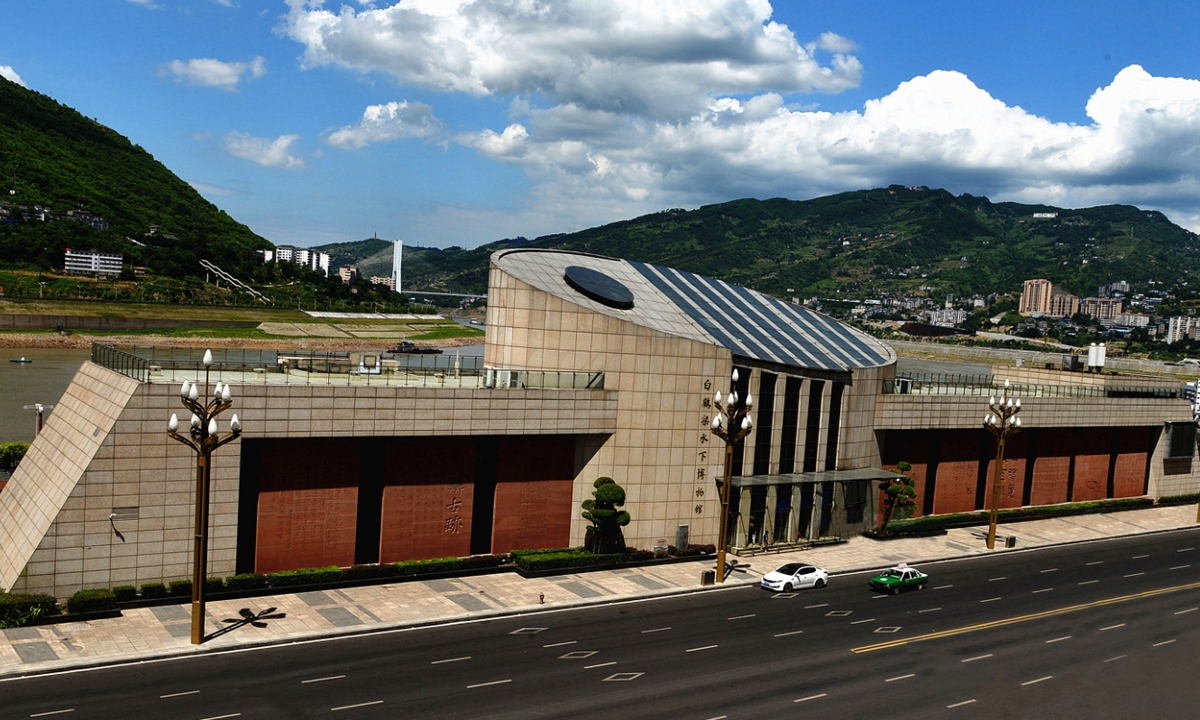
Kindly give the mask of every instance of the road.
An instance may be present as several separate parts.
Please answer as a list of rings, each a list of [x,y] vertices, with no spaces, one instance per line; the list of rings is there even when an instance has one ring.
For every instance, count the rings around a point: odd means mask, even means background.
[[[788,717],[1075,718],[1193,717],[1200,697],[1192,651],[1200,640],[1200,529],[921,566],[932,576],[928,588],[889,597],[867,591],[865,574],[834,576],[828,588],[777,595],[752,587],[556,612],[37,677],[0,683],[3,717],[228,719],[233,718],[693,718],[697,720]],[[270,598],[248,602],[255,611]]]

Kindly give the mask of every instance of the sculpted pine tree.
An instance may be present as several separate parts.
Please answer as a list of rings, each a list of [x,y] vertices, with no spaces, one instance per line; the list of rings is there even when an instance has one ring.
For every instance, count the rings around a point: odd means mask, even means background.
[[[883,516],[879,532],[882,536],[888,534],[887,526],[891,520],[910,518],[916,508],[915,498],[917,494],[914,481],[910,478],[903,474],[911,470],[911,463],[902,460],[892,472],[897,473],[897,477],[881,481],[880,485]]]
[[[582,516],[593,524],[586,530],[585,541],[585,548],[592,553],[600,554],[625,552],[625,543],[621,528],[629,524],[631,518],[629,513],[618,509],[624,505],[626,497],[625,490],[610,477],[601,477],[594,481],[593,499],[585,500],[582,504]]]

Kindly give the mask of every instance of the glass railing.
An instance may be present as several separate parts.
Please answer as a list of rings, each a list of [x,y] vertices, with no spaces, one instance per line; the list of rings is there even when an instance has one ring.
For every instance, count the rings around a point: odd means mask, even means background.
[[[881,390],[885,394],[992,396],[1006,392],[1003,383],[988,375],[929,374],[922,373],[900,373],[894,380],[885,380]],[[1111,398],[1154,398],[1171,399],[1184,397],[1184,385],[1175,386],[1126,384],[1064,385],[1053,385],[1022,383],[1012,383],[1007,392],[1016,397]]]

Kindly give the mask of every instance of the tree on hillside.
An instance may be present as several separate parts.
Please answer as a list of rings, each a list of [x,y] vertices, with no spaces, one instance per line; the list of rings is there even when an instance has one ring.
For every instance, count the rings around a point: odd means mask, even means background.
[[[585,548],[592,553],[600,554],[625,552],[625,544],[621,528],[629,524],[631,517],[627,511],[617,510],[625,504],[626,495],[625,490],[610,477],[601,477],[594,481],[593,499],[585,500],[582,504],[582,516],[593,525],[586,530],[585,541]]]
[[[912,467],[908,461],[901,461],[891,472],[896,473],[897,477],[880,481],[881,500],[883,513],[879,534],[888,534],[887,525],[894,519],[905,519],[911,517],[916,509],[916,496],[915,483],[911,478],[904,474],[910,471]]]

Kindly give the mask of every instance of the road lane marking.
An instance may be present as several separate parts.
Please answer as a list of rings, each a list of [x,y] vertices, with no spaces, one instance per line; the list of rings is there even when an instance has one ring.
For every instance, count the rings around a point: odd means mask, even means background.
[[[1124,622],[1119,624],[1113,625],[1101,628],[1100,631],[1105,631],[1126,626]]]
[[[219,716],[215,716],[207,718],[203,718],[202,720],[226,720],[229,718],[240,717],[242,713],[233,713]]]
[[[940,607],[936,607],[934,608],[924,609],[917,612],[922,613],[926,613],[930,612],[939,611],[943,608]]]
[[[753,614],[748,614],[736,616],[728,617],[727,620],[737,620],[751,618],[755,617],[757,615],[752,613]]]
[[[1149,557],[1149,555],[1148,554],[1144,554],[1142,555],[1134,556],[1130,559],[1141,559]]]
[[[526,627],[507,633],[511,635],[526,634],[536,634],[549,629],[544,627]]]
[[[471,656],[463,656],[454,658],[433,661],[429,664],[442,664],[463,661],[471,659]]]
[[[671,627],[664,627],[660,628],[645,630],[641,631],[641,634],[645,634],[654,633],[671,630]]]
[[[1179,553],[1191,551],[1195,548],[1191,547],[1188,547],[1188,548],[1179,549],[1175,552]]]
[[[74,708],[68,709],[52,711],[44,712],[40,713],[32,714],[28,717],[40,717],[60,714],[74,712]]]
[[[1056,567],[1054,568],[1044,569],[1039,572],[1041,573],[1048,573],[1055,572],[1059,570],[1060,569]]]
[[[931,589],[943,589],[955,587],[951,584],[948,584],[944,585],[935,586]]]
[[[1126,578],[1130,578],[1144,575],[1146,573],[1142,572],[1137,572],[1139,573],[1134,573],[1125,575],[1124,577]]]
[[[805,609],[813,609],[825,607],[828,607],[828,603],[823,603],[821,604],[805,606],[804,610]]]
[[[1127,655],[1121,655],[1102,661],[1105,663],[1112,662],[1118,660],[1123,659],[1127,657]]]
[[[1032,590],[1032,594],[1036,594],[1041,593],[1048,592],[1053,590],[1053,588],[1043,588],[1045,589],[1041,589],[1033,591]]]
[[[1197,610],[1198,609],[1194,607],[1192,608],[1191,608],[1175,612],[1174,614],[1179,615],[1188,613],[1193,612]]]
[[[856,621],[852,621],[850,624],[852,625],[870,622],[872,622],[876,619],[872,618],[868,619]]]
[[[1152,647],[1157,647],[1169,644],[1176,642],[1176,638],[1152,644]]]
[[[775,634],[774,637],[778,638],[781,637],[786,637],[801,634],[804,632],[801,630],[796,630],[798,631],[793,631]]]
[[[646,674],[642,672],[633,673],[631,672],[625,672],[623,673],[615,673],[603,679],[602,682],[628,682],[636,679]]]
[[[980,603],[985,603],[997,601],[1003,599],[1000,597],[992,597],[994,598],[984,599],[986,600],[981,600]]]
[[[982,630],[1006,626],[1033,620],[1056,616],[1088,609],[1162,595],[1175,592],[1200,588],[1200,582],[1196,582],[1121,596],[1029,614],[1002,619],[948,630],[889,641],[850,649],[857,654],[898,647],[912,643],[960,635]]]
[[[827,697],[827,693],[820,693],[822,694],[814,695],[794,700],[794,703],[799,703],[822,698]]]
[[[312,679],[301,681],[301,684],[305,684],[321,682],[327,681],[331,680],[342,679],[346,677],[345,675],[340,675],[336,676],[332,676]]]
[[[488,682],[475,684],[467,686],[467,689],[473,689],[477,688],[509,683],[511,682],[511,678],[502,680]]]
[[[586,666],[584,669],[591,669],[609,666],[617,664],[617,661],[611,661],[603,663]]]
[[[993,654],[988,654],[965,659],[960,662],[967,663],[989,658],[993,657]]]
[[[1092,566],[1102,564],[1105,562],[1103,561],[1092,561],[1094,562],[1090,562],[1086,563],[1086,566]]]
[[[727,716],[723,715],[722,716],[718,716],[711,718],[706,719],[708,720],[727,720]]]
[[[192,690],[194,691],[179,692],[170,694],[160,695],[160,699],[165,699],[196,694],[200,692],[199,690]]]
[[[1021,686],[1027,686],[1042,682],[1053,678],[1053,676],[1047,676],[1033,680],[1021,683]]]
[[[1169,570],[1172,570],[1185,569],[1191,566],[1188,564],[1184,565],[1174,566],[1169,568]]]
[[[951,709],[960,707],[971,704],[976,702],[975,698],[946,706],[948,710]]]
[[[719,646],[715,644],[711,645],[700,647],[685,650],[686,653],[701,651],[709,649],[713,649]]]
[[[886,679],[885,682],[888,683],[895,681],[906,679],[910,678],[915,677],[915,673],[912,673],[904,675]]]
[[[1079,582],[1078,585],[1085,585],[1097,583],[1100,581],[1098,580],[1089,580],[1091,581],[1087,581]]]
[[[338,711],[357,708],[382,704],[384,700],[380,700],[376,701],[373,701],[331,708],[331,711]]]
[[[572,651],[558,657],[558,659],[586,659],[596,654],[600,651]]]
[[[577,641],[564,641],[562,642],[547,644],[543,645],[543,648],[549,648],[565,646],[570,645],[577,644]]]
[[[992,582],[1008,579],[1004,575],[1000,577],[991,578],[987,581]]]
[[[1058,642],[1071,639],[1072,636],[1064,636],[1061,637],[1045,641],[1046,644],[1049,644]]]

